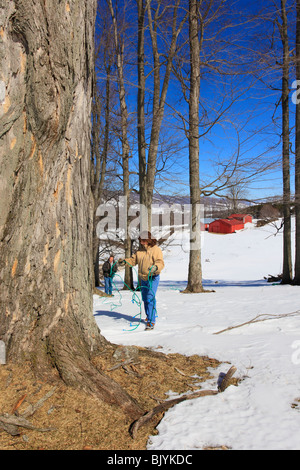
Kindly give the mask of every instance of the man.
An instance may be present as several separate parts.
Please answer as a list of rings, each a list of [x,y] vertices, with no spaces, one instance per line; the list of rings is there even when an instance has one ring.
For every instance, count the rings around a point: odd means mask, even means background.
[[[164,263],[162,251],[157,245],[157,241],[152,237],[151,233],[147,231],[148,232],[142,232],[139,238],[141,247],[131,258],[127,258],[124,260],[119,260],[119,265],[125,265],[126,262],[131,266],[138,265],[138,274],[142,296],[146,317],[147,326],[146,327],[147,330],[153,329],[155,325],[156,315],[156,300],[155,296],[159,283],[161,270],[164,268]]]
[[[104,277],[105,287],[105,293],[108,295],[112,295],[112,280],[117,270],[117,264],[114,264],[114,255],[110,253],[110,256],[107,261],[103,263],[102,269]]]

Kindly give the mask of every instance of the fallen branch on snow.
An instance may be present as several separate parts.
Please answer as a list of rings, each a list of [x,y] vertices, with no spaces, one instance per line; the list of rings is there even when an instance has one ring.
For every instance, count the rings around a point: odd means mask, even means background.
[[[300,310],[298,311],[293,312],[286,314],[281,314],[277,315],[271,314],[261,314],[250,320],[241,324],[229,327],[220,331],[213,333],[215,335],[220,334],[227,331],[245,326],[246,325],[253,324],[259,322],[263,322],[263,321],[276,319],[294,316],[300,315]]]

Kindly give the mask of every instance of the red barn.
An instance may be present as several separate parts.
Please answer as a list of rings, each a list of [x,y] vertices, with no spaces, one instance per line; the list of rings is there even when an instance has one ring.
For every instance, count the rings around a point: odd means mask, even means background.
[[[233,214],[228,217],[230,219],[236,219],[242,221],[243,223],[247,223],[248,222],[252,223],[252,216],[248,214]]]
[[[214,233],[221,233],[226,234],[233,233],[237,230],[240,230],[244,228],[244,224],[242,221],[235,219],[218,219],[209,224],[209,232]]]

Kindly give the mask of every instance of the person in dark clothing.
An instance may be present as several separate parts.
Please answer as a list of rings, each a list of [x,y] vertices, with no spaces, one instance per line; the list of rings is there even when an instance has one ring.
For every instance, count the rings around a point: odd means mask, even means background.
[[[112,295],[112,280],[117,270],[117,265],[114,261],[114,256],[111,254],[107,261],[105,261],[102,267],[103,275],[104,275],[105,289],[105,293],[109,295]]]

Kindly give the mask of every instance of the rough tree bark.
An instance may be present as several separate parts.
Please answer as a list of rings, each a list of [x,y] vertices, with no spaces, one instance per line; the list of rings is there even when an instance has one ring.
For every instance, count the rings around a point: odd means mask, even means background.
[[[188,283],[184,292],[189,293],[198,293],[203,292],[202,279],[201,254],[201,243],[200,214],[199,210],[200,206],[199,160],[199,107],[200,85],[200,58],[201,42],[203,38],[203,30],[199,34],[197,0],[189,0],[189,33],[190,55],[190,85],[189,108],[189,171],[190,193],[191,208],[190,241]]]
[[[280,31],[283,50],[282,61],[282,95],[281,99],[282,107],[282,164],[283,186],[283,212],[284,222],[283,245],[283,264],[282,283],[287,284],[291,283],[292,279],[292,263],[291,240],[291,212],[290,207],[291,201],[290,178],[290,137],[289,114],[289,78],[290,58],[288,32],[288,24],[286,6],[286,0],[281,0],[281,17],[282,23],[279,27]]]
[[[296,129],[295,162],[295,212],[296,226],[295,259],[295,273],[294,282],[296,285],[300,285],[300,105],[299,100],[296,103],[296,121],[295,125]],[[297,18],[296,29],[296,72],[297,88],[299,88],[300,78],[300,0],[296,0],[296,7]]]
[[[145,132],[145,99],[146,89],[145,66],[145,16],[146,8],[144,0],[137,0],[138,16],[138,47],[137,52],[138,74],[138,87],[137,100],[138,144],[139,166],[139,177],[140,199],[141,209],[142,213],[140,214],[141,222],[141,231],[151,228],[151,223],[148,222],[148,214],[144,212],[143,207],[148,207],[147,194],[147,163],[146,150],[147,146]]]
[[[0,43],[1,71],[0,136],[1,140],[0,181],[0,338],[6,343],[8,360],[16,362],[30,361],[36,372],[50,379],[60,377],[68,384],[82,387],[106,401],[120,406],[132,417],[138,417],[141,411],[136,402],[123,391],[120,386],[95,370],[90,363],[91,355],[105,346],[106,341],[100,333],[92,313],[93,266],[91,249],[93,213],[90,179],[90,121],[94,50],[94,28],[96,0],[70,0],[55,2],[51,0],[0,0]]]

